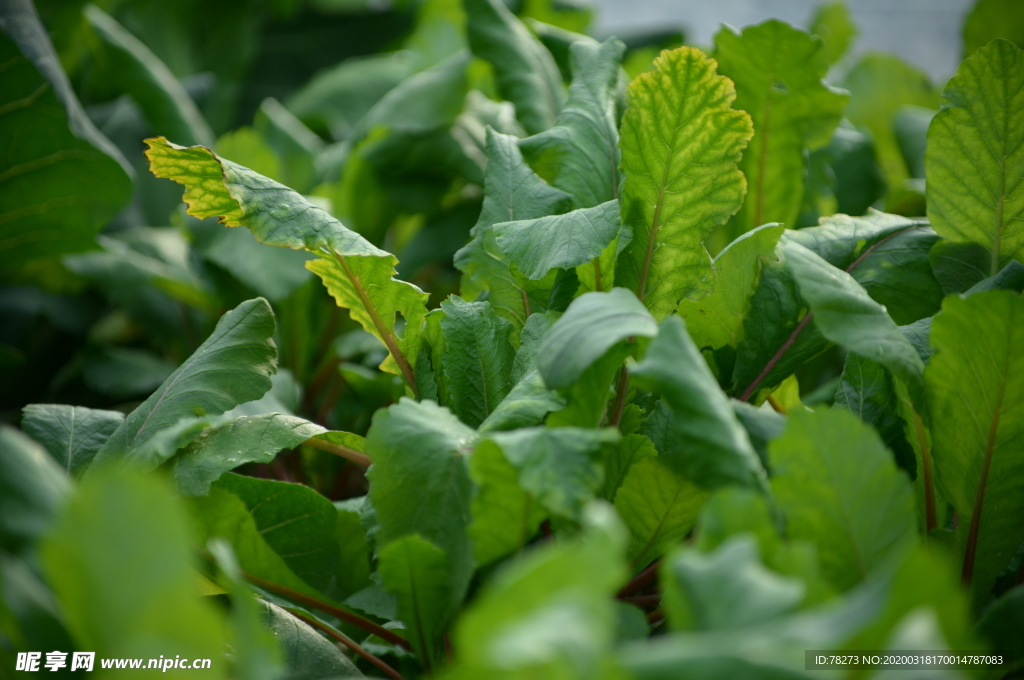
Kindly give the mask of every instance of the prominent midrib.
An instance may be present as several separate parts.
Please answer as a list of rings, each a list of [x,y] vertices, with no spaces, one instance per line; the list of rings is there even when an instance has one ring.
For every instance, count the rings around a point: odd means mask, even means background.
[[[374,305],[368,296],[358,276],[356,276],[348,264],[345,256],[335,252],[335,256],[353,287],[360,301],[388,349],[397,362],[402,373],[414,396],[418,398],[418,394],[415,376],[407,359],[398,347],[394,336],[389,329],[385,326]]]
[[[974,564],[980,528],[980,524],[987,484],[1001,412],[1010,357],[1010,350],[1008,346],[1003,370],[1001,376],[983,459],[977,494],[975,500],[966,545],[961,580],[965,585],[969,585],[973,576]]]
[[[1002,154],[1000,159],[999,168],[999,183],[993,239],[993,245],[990,275],[993,276],[999,272],[1002,229],[1004,228],[1003,221],[1003,216],[1005,200],[1005,187],[1006,175],[1005,171],[1006,151],[1006,135],[1004,133]]]

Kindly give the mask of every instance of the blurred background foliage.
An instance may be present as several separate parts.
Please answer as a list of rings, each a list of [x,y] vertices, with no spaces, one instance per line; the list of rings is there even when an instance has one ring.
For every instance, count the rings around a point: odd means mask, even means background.
[[[196,349],[225,311],[258,294],[270,300],[277,315],[281,370],[272,393],[281,412],[301,415],[333,429],[364,434],[372,414],[404,393],[396,377],[377,370],[385,349],[334,305],[321,284],[301,264],[305,253],[259,246],[247,229],[230,229],[185,215],[179,184],[155,179],[146,168],[143,138],[162,134],[178,144],[206,144],[224,156],[306,194],[367,239],[399,256],[399,276],[429,292],[432,307],[459,289],[452,255],[465,244],[481,208],[485,127],[520,136],[535,132],[531,118],[504,100],[492,65],[467,50],[466,15],[460,0],[181,0],[157,3],[146,0],[38,0],[36,7],[83,112],[117,163],[82,172],[117,175],[92,193],[97,207],[70,232],[42,247],[27,247],[13,235],[0,241],[0,420],[16,425],[25,403],[53,402],[130,411]],[[904,215],[924,215],[923,157],[926,128],[939,103],[941,85],[891,53],[847,56],[858,32],[843,4],[823,5],[806,28],[824,39],[831,68],[826,81],[852,93],[845,117],[832,137],[807,150],[806,192],[794,227],[806,227],[835,212],[863,215],[870,205]],[[508,4],[552,54],[565,83],[570,78],[569,43],[588,37],[596,10],[585,0],[519,0]],[[310,450],[292,452],[248,473],[307,483],[334,500],[366,492],[361,472],[339,460]],[[804,404],[830,405],[844,361],[838,347],[802,368],[798,378]],[[658,51],[688,42],[682,31],[666,30],[620,36],[628,46],[620,85],[649,68]],[[966,22],[968,50],[1009,29],[985,19],[983,1]],[[736,235],[732,222],[708,242],[713,254]]]

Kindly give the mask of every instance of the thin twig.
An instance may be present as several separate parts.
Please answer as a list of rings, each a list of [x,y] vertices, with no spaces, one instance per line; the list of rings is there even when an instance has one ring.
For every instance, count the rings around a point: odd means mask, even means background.
[[[331,637],[362,657],[395,680],[405,680],[398,672],[378,657],[367,651],[359,645],[331,627],[317,620],[291,608],[285,608],[290,614],[327,634]]]
[[[643,608],[656,607],[661,603],[662,596],[659,592],[654,594],[646,595],[636,595],[617,598],[622,602],[635,605]]]

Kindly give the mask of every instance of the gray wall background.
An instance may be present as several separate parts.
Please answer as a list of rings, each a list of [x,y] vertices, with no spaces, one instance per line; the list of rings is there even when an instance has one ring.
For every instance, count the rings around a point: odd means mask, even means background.
[[[961,25],[974,0],[847,0],[847,5],[860,31],[851,51],[856,54],[869,50],[892,52],[925,71],[935,80],[941,82],[953,75],[962,55]],[[813,0],[596,0],[598,14],[595,33],[602,35],[633,30],[682,26],[686,31],[689,44],[710,45],[721,24],[725,23],[738,29],[773,17],[806,29],[820,1]]]

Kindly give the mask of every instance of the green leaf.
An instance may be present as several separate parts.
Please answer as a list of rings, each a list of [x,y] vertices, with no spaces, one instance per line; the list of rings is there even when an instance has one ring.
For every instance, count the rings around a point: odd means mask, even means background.
[[[478,596],[458,621],[453,637],[455,655],[461,678],[503,677],[613,678],[622,676],[602,673],[603,657],[614,642],[616,615],[612,595],[626,577],[626,569],[622,556],[624,537],[621,525],[608,505],[594,504],[587,508],[582,536],[576,539],[551,543],[526,553],[523,558],[509,563],[484,584]]]
[[[546,385],[553,389],[566,388],[576,382],[584,372],[619,342],[632,336],[651,337],[657,333],[657,326],[650,313],[630,291],[622,288],[616,288],[610,291],[587,293],[576,299],[545,336],[538,351],[537,365]]]
[[[696,523],[702,506],[708,497],[708,493],[664,466],[656,455],[638,461],[627,472],[615,496],[615,507],[630,532],[628,555],[635,569],[644,566],[662,555],[684,539]]]
[[[309,253],[282,248],[266,248],[246,229],[224,229],[219,231],[203,254],[205,258],[222,267],[259,294],[274,302],[282,301],[312,276],[303,264],[313,258]]]
[[[520,473],[509,461],[495,442],[485,440],[478,444],[469,461],[470,475],[476,485],[477,491],[472,500],[472,522],[469,528],[469,535],[472,541],[475,561],[480,566],[485,566],[523,548],[537,531],[546,514],[543,509],[519,483]]]
[[[657,455],[657,451],[649,438],[639,434],[629,434],[623,436],[615,447],[607,447],[604,461],[605,473],[601,495],[605,500],[614,501],[617,491],[622,485],[626,476],[635,464],[643,460]]]
[[[579,40],[570,44],[573,78],[566,103],[559,112],[553,127],[521,141],[519,145],[525,157],[540,176],[572,196],[574,208],[590,208],[617,198],[619,157],[616,106],[616,92],[619,76],[619,64],[625,51],[625,45],[615,38],[610,38],[601,43]]]
[[[891,573],[881,575],[888,583],[889,596],[879,617],[847,644],[848,649],[882,648],[903,620],[914,610],[927,609],[934,615],[941,635],[953,650],[977,645],[970,629],[971,616],[969,597],[958,581],[954,565],[947,554],[917,543],[899,563],[890,567]]]
[[[523,158],[515,137],[488,130],[486,143],[487,161],[483,206],[478,221],[471,231],[472,241],[455,254],[454,265],[464,273],[461,290],[466,299],[489,290],[489,300],[497,313],[521,328],[532,310],[529,282],[517,272],[498,246],[493,228],[496,223],[532,219],[563,212],[570,205],[570,195],[550,186],[531,170]]]
[[[675,630],[734,630],[769,622],[792,612],[804,598],[805,586],[799,580],[781,576],[767,569],[760,561],[757,539],[749,535],[732,537],[708,554],[691,548],[680,550],[667,558],[660,567],[665,607],[670,626]]]
[[[0,446],[5,453],[0,459],[0,533],[0,544],[5,550],[15,553],[32,544],[47,530],[57,515],[71,489],[68,479],[57,464],[42,447],[14,428],[4,425],[0,427]]]
[[[415,651],[428,669],[438,659],[441,637],[451,611],[451,604],[448,598],[450,564],[445,553],[418,534],[407,534],[390,542],[379,551],[379,564],[378,569],[384,588],[397,597],[399,618],[409,627],[409,637]]]
[[[441,303],[444,315],[439,322],[445,339],[442,360],[451,409],[470,427],[478,427],[508,394],[511,388],[511,375],[515,351],[510,341],[512,323],[496,315],[489,302],[465,302],[456,295]]]
[[[928,108],[938,108],[938,95],[925,74],[894,55],[879,53],[868,53],[852,68],[841,85],[852,94],[846,115],[852,123],[869,129],[873,138],[878,158],[889,186],[890,195],[896,191],[909,176],[909,172],[901,154],[892,124],[893,117],[902,106],[913,105]]]
[[[763,494],[739,487],[731,487],[715,492],[704,506],[699,519],[699,528],[694,545],[704,552],[710,552],[732,539],[743,535],[756,539],[761,561],[767,567],[776,573],[802,581],[805,593],[801,607],[813,606],[834,599],[837,593],[821,576],[816,545],[809,542],[784,539],[779,533],[780,525],[778,513]]]
[[[840,0],[820,5],[816,11],[809,27],[809,32],[820,37],[824,44],[824,52],[829,64],[834,64],[842,58],[856,37],[858,32],[857,28],[845,3]]]
[[[151,172],[160,177],[169,178],[186,186],[184,197],[190,215],[200,218],[219,217],[226,226],[246,226],[262,244],[308,251],[321,255],[320,259],[307,263],[307,268],[319,275],[339,306],[349,310],[350,316],[389,348],[389,356],[381,366],[383,370],[402,375],[415,394],[414,362],[418,356],[427,295],[414,286],[394,279],[396,257],[377,248],[292,190],[227,160],[202,147],[179,147],[162,138],[147,140]],[[397,336],[395,324],[398,313],[407,321],[405,337]]]
[[[896,114],[893,121],[893,128],[902,154],[912,178],[925,179],[925,157],[927,141],[927,131],[937,111],[932,109],[915,106],[903,106]]]
[[[87,477],[61,514],[53,530],[40,547],[41,560],[52,588],[61,602],[66,621],[79,648],[95,651],[98,657],[154,658],[171,650],[187,658],[222,658],[224,648],[223,623],[217,611],[198,592],[193,565],[193,547],[185,510],[165,481],[129,468],[105,468]],[[226,665],[220,662],[206,672],[216,677],[227,677]]]
[[[794,227],[803,198],[805,171],[805,150],[814,150],[828,144],[842,116],[849,98],[847,94],[823,84],[822,80],[830,66],[823,42],[783,22],[774,19],[745,29],[739,34],[729,27],[722,28],[715,36],[716,54],[720,72],[734,81],[736,88],[735,106],[748,112],[753,120],[754,136],[743,155],[740,167],[748,181],[748,194],[741,210],[733,219],[730,229],[734,236],[768,222],[778,222]]]
[[[897,464],[914,478],[917,469],[914,454],[906,438],[904,428],[905,424],[898,411],[898,395],[890,373],[877,363],[852,353],[847,355],[840,384],[837,390],[834,407],[846,409],[858,417],[861,421],[877,430],[885,446],[894,452]]]
[[[333,503],[338,511],[337,535],[339,540],[339,558],[333,582],[327,592],[333,599],[343,600],[371,584],[370,575],[370,547],[367,537],[367,533],[360,520],[366,497],[362,496]]]
[[[963,57],[970,57],[979,49],[989,44],[993,39],[1003,38],[1014,43],[1020,48],[1024,43],[1024,22],[1013,0],[977,0],[963,23]]]
[[[474,55],[490,62],[494,67],[497,86],[502,96],[515,105],[517,117],[529,134],[536,134],[551,127],[566,100],[559,71],[551,55],[539,40],[506,7],[500,0],[466,0],[464,5],[468,18],[467,28],[469,43]]]
[[[740,208],[747,184],[737,165],[741,153],[754,132],[749,115],[729,108],[736,96],[732,81],[715,74],[716,63],[694,48],[684,47],[662,53],[654,62],[654,70],[639,75],[630,83],[627,93],[628,107],[622,121],[620,146],[625,177],[620,198],[623,222],[633,228],[633,240],[624,252],[618,282],[635,291],[659,321],[674,311],[679,300],[685,297],[699,298],[714,289],[714,270],[703,242],[713,228],[722,224]]]
[[[115,346],[102,346],[87,349],[83,357],[82,372],[82,381],[92,390],[119,400],[123,400],[150,395],[177,368],[177,364],[149,351]]]
[[[327,130],[334,139],[340,141],[350,137],[356,125],[381,97],[411,74],[414,65],[412,55],[404,51],[385,53],[347,60],[317,73],[284,101],[288,109],[314,130]]]
[[[214,139],[213,133],[186,90],[166,65],[141,41],[100,8],[90,4],[85,7],[83,14],[104,48],[97,59],[105,77],[113,81],[113,86],[130,95],[139,106],[151,127],[157,134],[166,135],[187,144],[212,146]]]
[[[269,305],[262,297],[243,303],[222,317],[211,335],[163,384],[159,389],[129,415],[96,455],[96,462],[118,458],[127,459],[151,469],[163,462],[163,457],[144,446],[165,428],[193,415],[217,415],[242,403],[261,397],[271,386],[270,376],[277,371],[277,351],[272,338],[275,331],[274,315]]]
[[[875,431],[843,410],[811,412],[797,412],[790,415],[785,434],[768,445],[773,469],[772,488],[778,506],[786,516],[788,534],[791,539],[811,541],[817,545],[823,573],[836,588],[847,589],[865,577],[871,570],[902,551],[917,534],[913,494],[909,479],[898,469]]]
[[[991,252],[980,244],[972,242],[962,243],[951,242],[943,239],[934,245],[929,254],[929,259],[935,278],[939,283],[944,294],[962,293],[987,277],[991,263]]]
[[[264,139],[274,151],[279,163],[280,182],[302,193],[309,192],[316,184],[320,174],[317,167],[317,157],[323,152],[324,142],[303,124],[300,120],[273,97],[268,97],[262,101],[254,117],[254,127],[261,132]]]
[[[334,540],[337,521],[337,510],[331,502],[310,488],[302,485],[230,474],[225,474],[216,483],[216,488],[229,492],[238,497],[248,510],[261,537],[272,550],[280,556],[294,573],[316,589],[322,591],[331,579],[339,557],[338,543]]]
[[[620,433],[611,428],[597,430],[571,427],[535,427],[491,434],[488,438],[499,446],[507,460],[519,472],[519,485],[547,510],[553,514],[575,520],[579,518],[587,501],[594,497],[602,482],[603,472],[600,461],[601,445],[618,443]]]
[[[294,573],[284,558],[276,552],[263,537],[253,515],[243,500],[226,488],[214,483],[206,496],[191,497],[190,501],[193,511],[199,544],[204,545],[212,539],[223,539],[231,546],[237,558],[240,568],[251,575],[324,601],[325,596]],[[330,543],[337,549],[332,534]],[[318,542],[322,542],[324,536],[317,536]],[[319,544],[315,548],[330,550],[330,546],[323,549]]]
[[[64,405],[32,404],[23,408],[21,427],[29,435],[43,445],[69,476],[77,478],[81,476],[99,450],[124,420],[124,415],[120,412],[94,409]]]
[[[659,450],[660,463],[706,489],[732,484],[765,488],[766,475],[743,427],[696,346],[690,338],[681,317],[673,316],[662,322],[657,336],[651,343],[643,360],[630,369],[630,374],[636,384],[642,388],[660,393],[671,410],[671,449]]]
[[[269,463],[279,451],[296,447],[309,438],[324,433],[325,429],[318,425],[297,417],[275,413],[269,413],[257,416],[244,416],[207,430],[190,442],[174,459],[173,475],[181,492],[187,495],[203,495],[207,493],[211,484],[227,472],[247,462]]]
[[[478,427],[478,431],[482,434],[490,432],[509,430],[536,425],[542,421],[547,413],[565,408],[566,401],[555,392],[547,388],[538,371],[532,370],[515,386]]]
[[[365,677],[334,643],[326,639],[305,622],[299,620],[281,608],[269,602],[261,601],[264,623],[279,643],[283,653],[287,680],[328,680],[332,678],[360,678]]]
[[[823,336],[864,357],[880,363],[902,379],[915,384],[920,382],[923,364],[914,348],[898,329],[884,308],[872,300],[850,275],[835,268],[811,251],[795,243],[785,245],[788,267],[797,283],[801,296],[809,303],[817,327]]]
[[[977,630],[988,639],[993,649],[1005,650],[1014,654],[1015,658],[1024,653],[1024,643],[1015,632],[1021,630],[1024,625],[1024,586],[1018,585],[1003,595],[990,606],[981,617],[977,625]]]
[[[1005,40],[997,40],[964,61],[943,92],[943,106],[929,129],[925,163],[928,179],[928,217],[937,233],[953,242],[974,242],[985,246],[991,253],[990,275],[995,275],[1011,258],[1024,262],[1024,140],[1024,50]]]
[[[281,649],[268,626],[264,625],[266,609],[243,579],[233,552],[226,542],[216,539],[209,542],[206,547],[219,569],[219,584],[230,597],[231,607],[229,618],[232,636],[229,643],[234,653],[234,674],[242,680],[272,680],[282,674]]]
[[[547,216],[531,220],[501,223],[494,226],[497,245],[510,261],[530,280],[539,280],[555,268],[570,269],[590,262],[601,255],[602,251],[617,238],[620,230],[619,209],[618,201],[611,200],[594,207],[575,210],[565,214]]]
[[[763,262],[777,261],[775,250],[779,239],[785,230],[780,225],[764,225],[742,235],[727,246],[713,261],[718,279],[714,292],[697,301],[683,299],[679,305],[678,313],[685,321],[688,332],[698,348],[709,347],[715,349],[727,346],[737,347],[743,330],[743,321],[748,310],[750,298],[758,284]]]
[[[0,96],[0,149],[4,150],[0,170],[4,199],[0,207],[0,249],[4,269],[12,268],[32,259],[92,249],[96,233],[131,200],[133,172],[120,153],[90,122],[74,93],[33,5],[27,0],[15,0],[0,10],[0,63],[6,64],[3,92]]]
[[[442,552],[447,560],[447,577],[442,595],[447,604],[444,616],[451,615],[461,603],[467,589],[473,566],[472,546],[467,533],[473,489],[465,458],[476,434],[447,410],[429,402],[416,402],[404,397],[400,402],[376,413],[367,436],[366,452],[374,462],[366,474],[370,482],[369,499],[377,514],[376,544],[381,550],[400,537],[416,534]]]
[[[933,454],[938,488],[954,507],[960,519],[961,544],[964,550],[963,579],[981,599],[1024,539],[1024,527],[1019,520],[1024,512],[1024,497],[1019,486],[1024,476],[1024,450],[1019,443],[1024,433],[1024,305],[1021,296],[1007,291],[990,291],[963,298],[951,295],[944,300],[943,311],[934,318],[930,340],[935,352],[924,375],[933,439]]]

